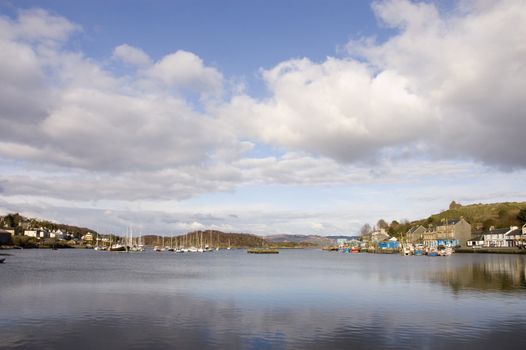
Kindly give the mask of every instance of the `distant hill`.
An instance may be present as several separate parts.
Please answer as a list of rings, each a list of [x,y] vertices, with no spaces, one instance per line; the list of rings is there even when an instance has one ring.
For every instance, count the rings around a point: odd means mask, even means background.
[[[188,247],[193,246],[197,247],[201,246],[201,241],[203,246],[226,248],[230,246],[236,248],[261,247],[269,244],[261,237],[253,234],[241,233],[227,233],[215,230],[205,230],[203,231],[196,231],[177,236],[164,236],[164,245],[184,246]],[[147,235],[142,237],[145,245],[162,245],[163,239],[163,235]]]
[[[298,235],[282,234],[277,235],[273,235],[265,236],[265,240],[275,243],[288,243],[307,244],[315,246],[326,246],[335,244],[336,240],[332,238],[316,235]]]
[[[457,219],[463,216],[472,226],[473,231],[478,231],[487,230],[492,226],[497,228],[513,226],[519,226],[524,224],[524,219],[519,218],[519,214],[522,210],[526,210],[526,202],[508,202],[485,204],[477,204],[463,205],[451,202],[449,209],[437,214],[432,215],[426,219],[415,221],[414,224],[421,224],[424,226],[431,224],[435,225],[440,223],[444,219]]]
[[[428,218],[415,220],[411,222],[405,221],[400,222],[393,220],[386,228],[388,232],[391,236],[399,237],[406,232],[409,228],[417,225],[421,225],[427,227],[431,225],[435,226],[441,223],[445,220],[453,220],[463,218],[471,224],[473,235],[489,229],[490,227],[503,228],[513,226],[522,226],[526,221],[526,202],[507,202],[484,204],[475,204],[463,205],[452,201],[448,209],[436,214],[432,214]]]
[[[12,213],[4,216],[0,216],[0,228],[9,229],[13,229],[18,234],[22,234],[24,230],[43,228],[51,230],[60,230],[69,233],[74,237],[79,238],[89,232],[96,233],[96,231],[88,228],[65,224],[56,223],[50,221],[33,218],[28,218],[23,216],[18,213]]]
[[[356,240],[360,238],[360,236],[351,236],[343,235],[339,235],[337,236],[327,236],[327,238],[335,240],[342,239],[352,240]]]

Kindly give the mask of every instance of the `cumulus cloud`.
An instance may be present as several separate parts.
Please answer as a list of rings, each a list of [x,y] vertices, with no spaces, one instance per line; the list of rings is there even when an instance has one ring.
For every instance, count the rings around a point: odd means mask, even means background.
[[[266,98],[251,96],[237,90],[225,99],[225,78],[220,70],[205,63],[196,53],[179,50],[153,61],[143,50],[124,43],[113,50],[111,67],[66,47],[70,37],[83,29],[66,19],[39,9],[20,11],[14,19],[0,16],[0,158],[16,161],[0,177],[2,197],[22,197],[49,203],[61,200],[87,204],[91,201],[117,200],[126,202],[183,200],[208,193],[234,191],[241,186],[290,185],[320,187],[360,185],[414,184],[425,179],[444,180],[449,176],[469,181],[470,174],[488,170],[476,163],[507,168],[525,168],[526,96],[526,8],[522,1],[463,1],[452,12],[444,13],[428,2],[390,0],[374,2],[372,7],[381,25],[392,28],[395,34],[381,43],[367,37],[349,42],[344,57],[329,57],[319,63],[306,58],[290,59],[259,72],[269,91]],[[232,229],[230,218],[243,230],[263,233],[271,227],[274,232],[312,230],[315,222],[334,231],[346,228],[344,209],[338,218],[302,211],[300,216],[257,208],[248,213],[239,208],[225,213],[211,213],[222,220],[186,213],[173,222],[173,216],[161,214],[155,225],[181,230],[194,224]],[[248,153],[259,145],[281,150],[278,156],[271,151],[256,158]],[[116,222],[125,222],[132,214],[112,210],[106,215]],[[124,63],[128,75],[121,76],[109,69]],[[330,229],[330,221],[340,224]]]
[[[147,73],[150,76],[161,81],[168,86],[183,90],[188,90],[203,94],[212,95],[216,95],[221,92],[223,83],[223,76],[216,68],[205,66],[202,59],[193,53],[181,49],[176,52],[165,56],[155,64]]]
[[[44,42],[49,44],[52,42],[64,42],[73,32],[81,30],[81,27],[60,16],[52,14],[42,9],[36,8],[25,10],[20,10],[16,21],[12,22],[10,25],[2,24],[1,27],[5,30],[4,35],[9,34],[17,38],[25,40]],[[3,20],[6,21],[5,17]]]
[[[424,132],[430,125],[430,120],[423,117],[431,115],[428,107],[422,99],[408,88],[406,79],[393,71],[384,71],[374,77],[366,66],[355,61],[330,58],[323,63],[318,64],[305,59],[284,62],[272,69],[263,72],[263,76],[273,94],[272,98],[264,102],[259,102],[245,96],[235,97],[224,112],[231,124],[238,125],[252,137],[256,137],[263,142],[317,155],[328,156],[337,160],[350,162],[377,155],[383,148],[409,144],[415,141],[414,136]]]
[[[0,127],[0,157],[99,171],[157,170],[213,162],[216,155],[238,154],[246,146],[234,136],[220,130],[215,119],[201,112],[179,94],[173,94],[146,82],[142,71],[131,77],[119,77],[106,70],[103,66],[79,53],[69,51],[57,45],[41,45],[33,40],[65,40],[77,27],[65,19],[51,15],[42,9],[20,13],[16,19],[0,18],[0,26],[6,31],[0,37],[0,46],[3,50],[0,60]],[[189,52],[177,52],[164,58],[152,67],[152,72],[164,71],[168,82],[182,88],[187,87],[208,95],[208,90],[218,91],[222,77],[216,70],[205,66],[199,57]],[[140,50],[124,44],[115,49],[114,56],[129,63],[148,63],[149,57]],[[48,29],[36,30],[43,26]]]
[[[41,9],[32,9],[30,10],[19,11],[18,16],[15,20],[0,16],[0,137],[4,140],[14,138],[28,137],[32,134],[29,130],[32,124],[45,118],[55,96],[46,78],[45,69],[39,57],[38,50],[44,51],[56,46],[67,39],[79,27],[65,19],[51,14]]]
[[[411,146],[418,153],[432,154],[436,157],[471,159],[502,167],[525,167],[526,163],[521,151],[526,146],[523,135],[526,131],[526,47],[524,41],[526,34],[526,9],[522,1],[496,1],[477,7],[478,2],[450,14],[441,14],[432,3],[416,3],[405,0],[374,2],[373,8],[380,21],[399,32],[381,44],[369,38],[349,42],[349,57],[327,59],[318,63],[305,59],[288,60],[261,73],[270,91],[270,98],[261,101],[248,96],[236,96],[221,112],[228,124],[239,125],[240,132],[265,143],[328,157],[345,162],[373,162],[396,155]]]
[[[151,64],[151,59],[142,49],[131,46],[127,44],[123,44],[116,47],[113,52],[112,58],[123,62],[128,64],[135,65],[147,65]]]

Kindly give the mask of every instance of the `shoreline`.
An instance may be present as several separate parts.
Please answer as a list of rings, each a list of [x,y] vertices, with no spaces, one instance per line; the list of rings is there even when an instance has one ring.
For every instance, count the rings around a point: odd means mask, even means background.
[[[479,254],[513,254],[526,255],[526,249],[511,248],[507,248],[503,247],[504,248],[474,248],[476,249],[470,248],[459,248],[455,249],[455,253]]]

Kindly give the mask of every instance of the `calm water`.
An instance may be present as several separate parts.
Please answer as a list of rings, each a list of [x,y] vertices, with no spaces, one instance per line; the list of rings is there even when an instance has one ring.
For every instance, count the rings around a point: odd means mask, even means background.
[[[331,253],[317,250],[283,251],[278,255],[251,255],[235,250],[201,254],[180,254],[147,252],[134,254],[101,252],[86,250],[25,250],[9,252],[6,263],[0,266],[0,348],[5,349],[106,349],[184,348],[271,349],[329,349],[392,348],[437,349],[526,348],[526,256],[484,255],[459,254],[449,257],[404,257],[396,255],[350,254]]]

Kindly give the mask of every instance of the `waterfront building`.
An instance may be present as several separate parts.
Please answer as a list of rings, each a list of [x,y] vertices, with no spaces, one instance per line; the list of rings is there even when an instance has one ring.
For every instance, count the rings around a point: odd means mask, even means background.
[[[390,237],[389,235],[384,228],[380,228],[379,230],[376,230],[371,233],[371,241],[376,243],[378,242],[382,242],[390,239]]]
[[[93,234],[90,232],[88,232],[88,233],[81,237],[82,241],[88,243],[94,242],[93,241]]]
[[[423,242],[432,245],[437,245],[454,246],[459,245],[463,247],[467,247],[467,243],[471,238],[471,225],[462,217],[457,220],[449,220],[445,219],[438,225],[434,227],[432,226],[427,229],[423,234]]]
[[[516,226],[512,226],[507,228],[502,228],[496,229],[492,227],[489,230],[482,233],[484,243],[483,246],[486,247],[511,247],[522,246],[524,239],[524,234],[525,226],[521,229]]]
[[[3,229],[1,230],[7,232],[11,234],[11,236],[15,236],[16,234],[14,229]]]
[[[381,249],[398,249],[400,248],[400,244],[395,237],[392,238],[386,241],[380,242],[378,244],[378,248]]]
[[[24,231],[23,235],[25,236],[37,238],[38,233],[37,230],[24,230]]]
[[[345,245],[349,243],[348,239],[340,238],[336,240],[337,244],[339,247],[343,247]]]
[[[43,238],[50,238],[50,233],[48,230],[41,228],[39,229],[34,229],[24,230],[24,231],[23,235],[40,239]]]
[[[7,245],[12,243],[12,236],[10,232],[6,230],[0,229],[0,245]]]
[[[426,231],[425,227],[421,226],[423,225],[419,225],[417,226],[412,227],[406,232],[405,236],[405,240],[410,243],[421,243],[423,240],[423,235]]]
[[[483,235],[479,235],[467,241],[467,246],[470,247],[483,247],[484,245],[484,237]]]
[[[59,229],[50,232],[50,238],[55,238],[60,240],[65,239],[66,234],[61,230]]]

